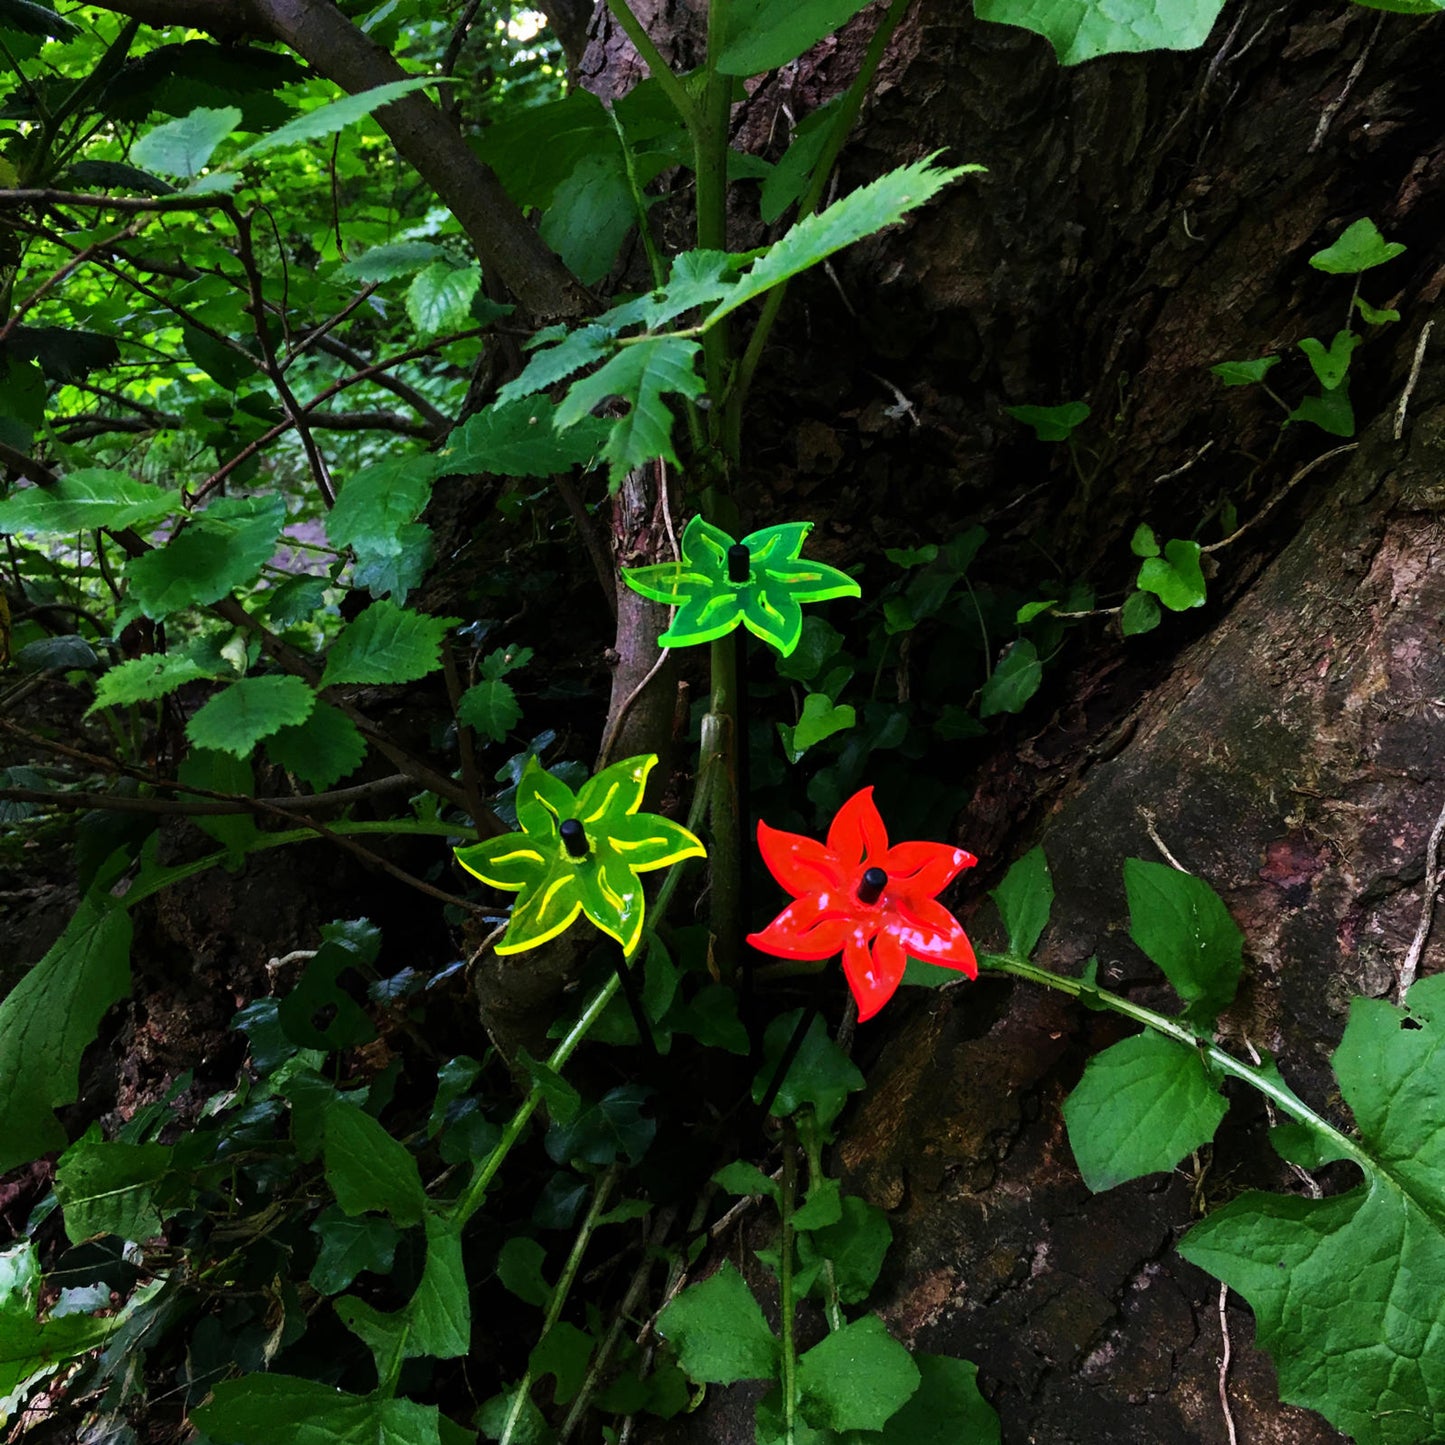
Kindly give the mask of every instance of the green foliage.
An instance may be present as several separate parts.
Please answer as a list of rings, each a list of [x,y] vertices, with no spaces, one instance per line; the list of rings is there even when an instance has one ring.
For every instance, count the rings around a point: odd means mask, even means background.
[[[349,1395],[321,1382],[270,1372],[217,1383],[210,1402],[192,1412],[192,1418],[219,1445],[441,1445],[438,1409],[405,1399]]]
[[[183,118],[164,123],[142,136],[132,148],[131,157],[138,167],[167,176],[188,180],[200,175],[216,150],[237,128],[242,120],[242,112],[233,106],[218,109],[198,108]]]
[[[1020,639],[1011,645],[999,661],[981,690],[978,715],[985,718],[1003,713],[1019,713],[1037,691],[1042,681],[1043,668],[1035,644],[1027,639]]]
[[[1120,5],[1098,6],[1083,0],[976,0],[975,10],[980,19],[1018,26],[1036,32],[1049,40],[1061,65],[1073,65],[1105,55],[1163,49],[1190,50],[1203,45],[1222,7],[1222,0],[1128,0]]]
[[[367,744],[355,723],[341,711],[325,702],[317,701],[302,723],[282,727],[264,737],[265,752],[271,761],[319,791],[327,789],[356,770],[364,760]]]
[[[175,492],[166,491],[116,471],[92,468],[72,471],[51,485],[14,491],[0,503],[0,531],[15,534],[66,534],[103,528],[119,529],[145,526],[160,520],[176,509],[179,499]]]
[[[725,1262],[713,1276],[682,1291],[662,1312],[657,1321],[657,1332],[672,1345],[684,1370],[694,1380],[722,1384],[772,1377],[779,1364],[779,1344],[745,1281],[731,1264]]]
[[[1321,1199],[1248,1192],[1210,1215],[1186,1236],[1179,1251],[1248,1299],[1256,1315],[1257,1338],[1275,1360],[1282,1399],[1312,1408],[1361,1445],[1409,1445],[1435,1432],[1445,1379],[1445,1361],[1434,1344],[1441,1284],[1445,1281],[1445,1158],[1434,1064],[1445,1042],[1445,977],[1416,982],[1403,1009],[1380,1000],[1356,999],[1333,1063],[1344,1100],[1355,1113],[1361,1148],[1351,1156],[1364,1172],[1364,1182],[1340,1195]]]
[[[238,680],[216,695],[195,713],[187,724],[187,735],[197,747],[228,752],[239,758],[248,757],[259,742],[285,728],[299,727],[310,716],[316,700],[314,692],[300,679],[288,676],[263,676]]]
[[[796,4],[780,8],[766,0],[734,0],[725,13],[727,18],[720,40],[722,47],[716,63],[723,74],[746,76],[777,68],[799,57],[825,36],[841,27],[865,6],[868,0],[801,0]]]
[[[1028,405],[1005,407],[1006,414],[1032,428],[1038,441],[1068,441],[1073,433],[1091,414],[1091,409],[1084,403],[1073,402],[1051,407]]]
[[[496,475],[546,477],[589,463],[602,451],[611,430],[600,418],[585,417],[563,431],[556,424],[556,408],[546,397],[534,395],[489,408],[474,415],[453,432],[443,456],[448,471],[459,473],[486,473]]]
[[[1281,358],[1277,354],[1251,360],[1220,362],[1208,368],[1225,386],[1234,387],[1259,383],[1263,381],[1270,370],[1279,363]]]
[[[1023,958],[1030,957],[1049,919],[1054,895],[1050,870],[1042,847],[1036,847],[1013,864],[999,886],[990,893],[1003,921],[1012,953]]]
[[[1206,585],[1200,562],[1202,550],[1198,543],[1181,539],[1172,539],[1165,543],[1162,556],[1148,556],[1139,569],[1137,584],[1140,590],[1155,595],[1164,606],[1173,611],[1182,611],[1203,605],[1206,599]]]
[[[377,463],[358,472],[340,489],[335,504],[326,517],[327,537],[336,548],[353,547],[358,553],[370,556],[397,556],[403,549],[401,531],[423,513],[438,469],[435,459],[424,456],[413,456]]]
[[[63,1153],[56,1170],[56,1196],[63,1207],[66,1235],[76,1244],[92,1236],[112,1234],[129,1241],[141,1241],[161,1232],[161,1214],[157,1207],[157,1194],[171,1167],[173,1148],[157,1143],[103,1142],[98,1125],[92,1125],[84,1136]]]
[[[1388,262],[1404,252],[1407,247],[1397,242],[1386,242],[1374,222],[1367,217],[1354,221],[1330,246],[1312,254],[1308,263],[1316,269],[1334,275],[1358,274]]]
[[[320,687],[349,683],[378,685],[414,681],[439,668],[444,637],[457,619],[436,618],[402,608],[391,601],[376,601],[342,631],[328,653]]]
[[[821,1127],[828,1128],[841,1112],[849,1094],[864,1087],[863,1075],[828,1034],[822,1018],[814,1016],[770,1107],[774,1116],[784,1119],[806,1105],[813,1110]],[[755,1103],[761,1103],[776,1077],[783,1054],[801,1018],[801,1010],[774,1017],[765,1031],[763,1047],[764,1064],[753,1081],[752,1094]]]
[[[917,1389],[922,1377],[909,1352],[889,1335],[885,1324],[876,1316],[870,1314],[833,1332],[799,1358],[797,1379],[804,1418],[818,1429],[844,1430],[880,1430]]]
[[[427,1200],[413,1156],[375,1119],[354,1103],[339,1097],[326,1108],[323,1125],[323,1146],[327,1181],[344,1213],[353,1217],[372,1211],[387,1214],[396,1224],[404,1227],[421,1221]]]

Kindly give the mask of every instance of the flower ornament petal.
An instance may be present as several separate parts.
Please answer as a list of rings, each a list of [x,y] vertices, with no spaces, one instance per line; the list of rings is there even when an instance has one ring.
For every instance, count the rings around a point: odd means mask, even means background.
[[[787,656],[798,646],[802,627],[801,603],[862,594],[857,582],[836,568],[800,558],[801,549],[813,523],[799,522],[780,524],[752,532],[741,542],[697,516],[688,522],[680,541],[680,561],[623,570],[624,581],[637,593],[680,609],[658,642],[669,647],[697,644],[724,636],[740,624]]]
[[[772,874],[794,898],[765,929],[749,935],[748,942],[760,950],[790,960],[817,960],[842,952],[845,975],[858,1005],[860,1022],[874,1016],[899,987],[910,957],[977,976],[977,959],[960,923],[936,898],[937,893],[976,860],[966,850],[931,842],[904,842],[889,847],[886,828],[873,800],[873,789],[865,788],[846,801],[835,816],[824,844],[758,824],[759,849]]]
[[[460,864],[493,888],[520,893],[497,953],[505,955],[537,947],[560,935],[581,913],[631,954],[642,935],[646,899],[638,875],[705,852],[702,844],[689,830],[661,816],[639,812],[646,780],[658,758],[650,755],[628,759],[600,771],[575,794],[530,757],[518,786],[517,811],[522,830],[455,850]]]

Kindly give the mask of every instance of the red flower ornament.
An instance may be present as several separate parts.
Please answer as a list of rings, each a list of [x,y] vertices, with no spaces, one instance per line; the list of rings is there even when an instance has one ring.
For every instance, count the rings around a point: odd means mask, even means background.
[[[770,872],[795,899],[762,931],[748,935],[748,942],[760,950],[788,960],[823,960],[841,951],[845,973],[863,1021],[875,1015],[898,988],[909,957],[963,972],[970,979],[978,977],[975,953],[957,919],[937,901],[936,895],[977,859],[965,850],[933,842],[904,842],[889,846],[886,829],[867,787],[856,794],[837,811],[825,843],[758,824],[758,845]]]

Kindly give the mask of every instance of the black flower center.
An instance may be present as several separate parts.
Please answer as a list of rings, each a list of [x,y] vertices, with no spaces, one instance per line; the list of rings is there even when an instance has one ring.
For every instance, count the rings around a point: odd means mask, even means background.
[[[751,556],[749,548],[744,543],[736,543],[729,547],[727,555],[728,581],[738,585],[748,582],[750,576]]]
[[[874,866],[864,870],[857,892],[858,901],[865,905],[872,905],[878,901],[888,881],[888,874],[881,868]]]
[[[575,858],[585,857],[589,850],[588,839],[583,825],[577,819],[566,819],[559,824],[559,835],[568,854]]]

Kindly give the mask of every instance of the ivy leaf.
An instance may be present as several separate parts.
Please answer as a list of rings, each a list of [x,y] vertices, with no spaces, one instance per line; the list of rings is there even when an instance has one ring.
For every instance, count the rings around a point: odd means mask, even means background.
[[[820,1126],[826,1129],[840,1114],[849,1094],[864,1088],[864,1076],[829,1036],[822,1017],[815,1016],[776,1094],[770,1110],[774,1117],[785,1118],[807,1103],[814,1107]],[[752,1084],[753,1101],[760,1104],[774,1081],[777,1069],[800,1018],[802,1010],[794,1010],[772,1019],[764,1035],[764,1061]]]
[[[1103,55],[1164,49],[1191,50],[1203,46],[1222,7],[1222,0],[1121,0],[1118,4],[1101,5],[1092,0],[975,0],[975,14],[981,19],[1025,28],[1048,38],[1061,65],[1073,65]]]
[[[161,1232],[162,1219],[156,1205],[156,1195],[171,1166],[173,1150],[169,1145],[103,1141],[98,1125],[92,1125],[85,1135],[67,1149],[56,1167],[55,1192],[64,1210],[65,1233],[74,1245],[100,1234],[114,1234],[127,1241],[143,1241]]]
[[[870,0],[796,0],[786,5],[777,5],[774,0],[734,0],[726,12],[727,19],[722,36],[722,49],[715,66],[723,74],[749,77],[780,67],[804,54],[820,40],[837,30],[868,4]]]
[[[824,693],[809,693],[805,699],[802,712],[796,725],[777,724],[789,762],[796,763],[809,748],[835,734],[856,726],[855,709],[850,704],[836,705]]]
[[[1309,259],[1310,266],[1329,274],[1347,275],[1360,273],[1386,263],[1407,250],[1402,243],[1386,242],[1371,218],[1363,217],[1349,226],[1333,244],[1313,254]]]
[[[0,1113],[6,1124],[0,1135],[0,1174],[66,1144],[66,1135],[52,1110],[76,1101],[80,1056],[94,1038],[102,1015],[130,989],[129,950],[132,929],[128,915],[114,903],[83,900],[59,939],[0,1002]]]
[[[87,711],[87,716],[100,708],[157,700],[189,683],[213,675],[185,654],[152,653],[127,660],[109,668],[97,681],[95,699]]]
[[[320,1250],[309,1277],[310,1284],[325,1296],[344,1290],[363,1270],[385,1275],[391,1271],[401,1234],[389,1220],[375,1215],[348,1216],[336,1206],[326,1206],[311,1224],[310,1229],[320,1239]]]
[[[206,606],[253,581],[273,554],[285,517],[284,499],[277,497],[221,498],[163,546],[132,559],[125,568],[131,597],[148,619],[159,620],[188,606]]]
[[[1280,362],[1281,358],[1277,354],[1252,360],[1222,362],[1209,367],[1210,372],[1226,386],[1233,387],[1255,384],[1263,381],[1269,370]]]
[[[103,528],[118,529],[149,526],[179,509],[179,494],[141,481],[115,470],[83,469],[68,473],[53,485],[17,489],[0,502],[0,532],[12,534],[66,534]]]
[[[494,741],[501,742],[522,717],[522,710],[512,686],[500,677],[482,680],[468,689],[458,701],[457,714],[458,720]]]
[[[771,1378],[779,1367],[780,1347],[745,1281],[731,1263],[726,1263],[711,1277],[684,1290],[659,1314],[656,1331],[672,1344],[682,1368],[694,1381],[728,1384],[741,1380]]]
[[[1051,876],[1044,850],[1041,846],[1033,849],[1014,863],[999,886],[990,893],[1004,923],[1009,940],[1010,953],[1026,960],[1031,954],[1049,920],[1054,894]]]
[[[615,491],[630,470],[651,460],[662,459],[677,463],[671,440],[673,416],[664,398],[672,394],[695,400],[705,386],[693,363],[701,350],[700,342],[669,336],[646,339],[622,348],[595,373],[573,384],[556,413],[556,426],[564,431],[611,397],[619,397],[630,407],[624,417],[611,422],[603,454],[609,465],[609,482]]]
[[[327,536],[334,547],[354,547],[357,552],[377,557],[396,556],[402,552],[401,530],[416,519],[425,508],[438,467],[437,459],[421,455],[390,460],[361,469],[341,487],[325,522]]]
[[[1275,1359],[1281,1400],[1314,1409],[1359,1445],[1406,1445],[1439,1435],[1445,1386],[1445,1353],[1438,1348],[1441,1291],[1445,1286],[1445,1133],[1440,1126],[1439,1060],[1445,1055],[1445,975],[1417,981],[1402,1009],[1382,1000],[1355,998],[1343,1038],[1331,1061],[1344,1099],[1356,1116],[1360,1147],[1351,1154],[1365,1179],[1349,1192],[1321,1199],[1247,1191],[1192,1228],[1178,1248],[1183,1256],[1245,1296],[1256,1314],[1256,1339]],[[1327,1139],[1326,1157],[1338,1155]]]
[[[870,1313],[831,1333],[797,1360],[797,1383],[803,1416],[813,1427],[838,1431],[881,1429],[918,1388],[922,1377],[908,1350],[890,1335],[884,1322]]]
[[[407,312],[419,334],[424,337],[462,328],[468,318],[472,301],[480,288],[481,280],[480,268],[475,265],[457,268],[444,261],[431,264],[417,275],[408,290],[406,300]]]
[[[303,680],[292,676],[265,676],[238,680],[211,699],[191,717],[186,727],[187,737],[199,748],[228,752],[239,758],[247,758],[261,740],[286,727],[304,723],[316,703],[315,693]]]
[[[1376,308],[1358,295],[1354,297],[1354,306],[1368,325],[1376,326],[1399,321],[1402,313],[1393,308]],[[1424,0],[1432,10],[1437,9],[1432,0]]]
[[[706,318],[708,327],[749,301],[861,239],[899,221],[907,212],[925,203],[959,176],[985,169],[977,165],[944,168],[933,166],[933,155],[894,170],[792,226],[782,238],[766,250]]]
[[[1358,334],[1348,330],[1342,330],[1336,333],[1328,349],[1316,338],[1310,337],[1302,339],[1299,343],[1300,350],[1305,353],[1322,388],[1326,391],[1334,390],[1343,382],[1348,372],[1352,355],[1362,339]]]
[[[232,134],[242,121],[242,111],[234,106],[217,109],[197,108],[184,117],[155,127],[137,140],[130,153],[130,160],[140,169],[183,179],[191,179],[204,170],[217,147]]]
[[[439,1411],[435,1405],[423,1405],[407,1399],[348,1394],[322,1382],[276,1373],[248,1375],[215,1383],[210,1401],[190,1412],[192,1420],[212,1438],[230,1445],[441,1445]]]
[[[1035,645],[1031,640],[1023,639],[1013,643],[996,666],[980,692],[979,717],[984,718],[1002,713],[1019,713],[1041,686],[1043,668]]]
[[[1037,439],[1044,442],[1067,441],[1074,430],[1090,417],[1091,409],[1085,404],[1078,401],[1050,407],[1027,405],[1005,407],[1006,414],[1032,428]]]
[[[1121,608],[1120,617],[1121,632],[1125,636],[1138,635],[1152,630],[1159,625],[1162,616],[1157,602],[1153,595],[1142,590],[1131,593]]]
[[[1233,1000],[1241,975],[1243,935],[1216,892],[1201,879],[1163,864],[1128,858],[1123,867],[1130,914],[1130,937],[1161,969],[1187,1006],[1186,1018],[1207,1026]]]
[[[548,477],[591,462],[600,452],[610,434],[608,422],[586,415],[564,430],[556,428],[556,406],[544,396],[528,396],[506,404],[494,404],[471,417],[453,432],[441,457],[445,472],[452,474],[476,473],[509,476]]]
[[[324,688],[343,683],[383,685],[417,680],[440,666],[441,647],[447,631],[457,623],[455,618],[436,618],[405,609],[389,601],[375,601],[342,631],[330,650],[320,686]]]
[[[626,1084],[612,1089],[597,1103],[585,1109],[572,1121],[553,1127],[545,1141],[546,1150],[555,1163],[564,1164],[577,1160],[587,1164],[607,1166],[624,1156],[635,1165],[645,1154],[656,1134],[657,1120],[642,1113],[653,1091],[642,1085]]]
[[[1145,560],[1139,571],[1137,585],[1141,590],[1152,593],[1170,610],[1181,611],[1204,605],[1206,598],[1206,585],[1200,564],[1201,548],[1196,542],[1180,539],[1172,539],[1165,544],[1163,557],[1151,557]]]
[[[265,739],[266,752],[271,761],[308,784],[317,791],[324,791],[359,767],[366,753],[366,740],[351,719],[334,706],[318,700],[309,715],[299,724],[280,728]]]
[[[543,1271],[546,1251],[538,1241],[524,1236],[513,1236],[504,1242],[498,1254],[496,1272],[498,1280],[513,1295],[524,1302],[539,1307],[545,1307],[552,1298],[553,1286],[547,1280]]]
[[[353,1104],[337,1098],[326,1110],[323,1127],[325,1175],[341,1209],[351,1217],[371,1211],[387,1214],[403,1228],[420,1222],[427,1201],[414,1158],[377,1120]]]
[[[1172,1169],[1182,1158],[1211,1139],[1229,1107],[1196,1049],[1148,1031],[1117,1043],[1089,1061],[1080,1082],[1064,1102],[1063,1112],[1074,1154],[1085,1184],[1096,1193],[1145,1175]]]
[[[1346,438],[1355,436],[1356,423],[1346,383],[1331,390],[1326,390],[1319,396],[1305,398],[1287,418],[1287,422],[1310,422],[1330,435]]]

